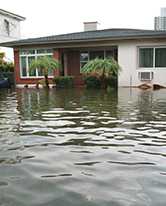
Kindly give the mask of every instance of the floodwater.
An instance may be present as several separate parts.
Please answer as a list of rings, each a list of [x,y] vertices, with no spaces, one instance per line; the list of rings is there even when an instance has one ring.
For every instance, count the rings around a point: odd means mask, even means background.
[[[49,90],[51,91],[39,90],[24,89],[15,91],[5,90],[0,91],[0,206],[105,206],[166,206],[166,90],[152,91],[141,91],[137,89],[119,89],[119,91],[114,91],[106,92],[98,90],[85,90],[81,89],[65,90]]]

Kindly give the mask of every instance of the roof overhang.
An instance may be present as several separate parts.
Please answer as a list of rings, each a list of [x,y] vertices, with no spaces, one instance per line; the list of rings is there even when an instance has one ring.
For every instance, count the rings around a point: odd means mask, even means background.
[[[58,41],[53,40],[37,41],[33,41],[36,39],[31,39],[14,41],[8,42],[0,43],[0,46],[14,48],[24,47],[29,46],[27,47],[34,46],[54,45],[58,48],[72,47],[78,47],[78,45],[83,44],[97,43],[101,42],[105,43],[111,41],[113,42],[118,41],[124,41],[129,40],[127,41],[138,40],[145,40],[158,39],[156,40],[166,39],[166,35],[140,35],[138,36],[130,36],[118,37],[99,38],[83,39],[65,40],[56,40]]]
[[[5,11],[7,10],[0,9],[0,14],[4,14],[3,15],[11,17],[19,21],[24,21],[26,18],[22,16],[15,14],[11,12]]]

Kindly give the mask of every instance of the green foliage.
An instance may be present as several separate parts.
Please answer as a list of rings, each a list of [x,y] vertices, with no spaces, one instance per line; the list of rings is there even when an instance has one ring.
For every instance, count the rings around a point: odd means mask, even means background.
[[[106,76],[117,75],[120,70],[120,67],[118,63],[113,58],[109,58],[103,59],[96,58],[96,59],[90,61],[81,68],[81,72],[83,73],[90,74],[95,73],[99,75],[100,76],[104,75]]]
[[[4,62],[0,63],[0,72],[14,72],[14,64],[11,62]]]
[[[0,52],[0,72],[14,72],[14,64],[11,62],[7,62],[4,60],[5,54],[4,52]]]
[[[81,68],[81,72],[87,74],[94,76],[94,75],[99,77],[100,79],[101,87],[105,89],[109,86],[110,86],[109,79],[110,77],[117,76],[121,68],[120,67],[118,63],[113,58],[109,58],[103,59],[96,58],[96,59],[90,61]],[[110,83],[113,84],[113,82]]]
[[[32,61],[30,65],[30,70],[37,69],[35,68],[41,69],[43,74],[48,76],[49,71],[51,71],[60,67],[60,63],[55,59],[51,57],[44,56],[44,57],[39,58]]]
[[[45,79],[45,82],[46,88],[49,88],[49,83],[48,76],[49,72],[55,69],[56,69],[60,68],[60,64],[58,60],[57,60],[52,57],[49,57],[45,56],[40,58],[39,58],[32,61],[30,65],[30,71],[35,69],[36,71],[36,68],[40,69],[44,75]]]
[[[93,89],[97,88],[100,88],[101,87],[101,83],[99,78],[95,76],[85,76],[84,79],[84,83],[85,81],[86,88],[95,88]]]
[[[112,88],[116,88],[118,83],[116,82],[118,81],[117,76],[113,75],[111,76],[106,78],[106,82],[108,86]]]
[[[57,88],[72,88],[74,85],[74,80],[73,76],[56,76],[58,77],[54,77],[53,82],[55,83]]]

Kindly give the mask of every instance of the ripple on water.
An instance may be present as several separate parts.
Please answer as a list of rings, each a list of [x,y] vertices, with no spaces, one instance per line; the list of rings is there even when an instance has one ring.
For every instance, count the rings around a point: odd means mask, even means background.
[[[119,89],[118,93],[108,93],[101,91],[95,92],[81,89],[77,90],[49,90],[51,91],[25,89],[14,92],[8,92],[0,91],[0,202],[4,205],[15,205],[19,206],[30,205],[78,205],[82,206],[87,205],[94,205],[98,206],[103,205],[136,205],[134,206],[147,205],[154,206],[158,205],[165,206],[166,198],[166,168],[165,164],[166,150],[166,133],[165,129],[166,123],[166,116],[165,111],[166,99],[164,90],[155,92],[134,90]]]

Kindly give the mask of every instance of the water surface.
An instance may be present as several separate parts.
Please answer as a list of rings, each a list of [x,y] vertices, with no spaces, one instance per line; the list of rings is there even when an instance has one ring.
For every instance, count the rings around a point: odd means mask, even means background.
[[[51,91],[39,90],[24,89],[15,91],[7,90],[0,91],[0,205],[7,206],[35,206],[39,205],[46,206],[64,206],[68,205],[75,206],[103,206],[107,205],[116,206],[166,206],[166,90],[152,91],[142,91],[135,89],[119,89],[119,91],[112,91],[108,93],[100,90],[85,90],[81,89],[65,90],[49,90]]]

